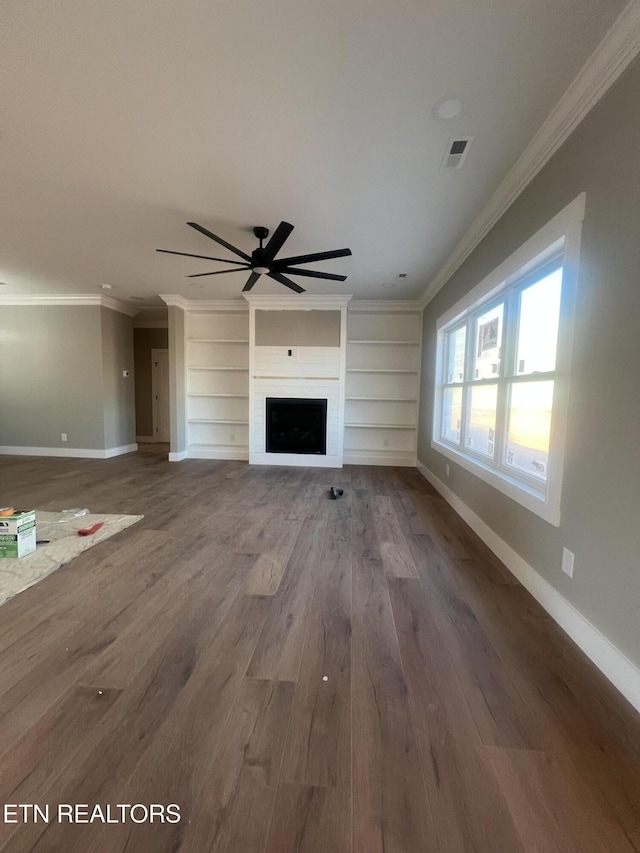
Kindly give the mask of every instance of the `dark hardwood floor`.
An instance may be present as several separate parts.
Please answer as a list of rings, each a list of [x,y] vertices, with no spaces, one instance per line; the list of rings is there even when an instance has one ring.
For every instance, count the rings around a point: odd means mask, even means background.
[[[174,465],[148,447],[143,453],[106,461],[23,458],[0,458],[0,502],[51,510],[84,505],[94,512],[144,513],[144,520],[84,554],[0,608],[0,804],[50,805],[50,821],[0,823],[0,851],[79,853],[427,853],[595,853],[640,851],[640,718],[415,469],[348,467],[341,471],[263,467],[234,462],[187,461]],[[58,804],[179,804],[181,822],[58,823],[55,814]],[[338,502],[327,499],[331,484],[346,491]]]

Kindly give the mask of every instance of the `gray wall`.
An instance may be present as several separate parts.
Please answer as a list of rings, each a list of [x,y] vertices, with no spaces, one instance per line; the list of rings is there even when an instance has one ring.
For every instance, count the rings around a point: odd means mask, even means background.
[[[255,310],[255,344],[259,346],[297,346],[340,347],[340,327],[341,315],[339,311],[314,310],[310,311],[270,310]]]
[[[0,310],[0,446],[45,447],[100,449],[105,447],[104,422],[102,399],[101,311],[100,307],[3,306]],[[66,432],[68,437],[66,444],[61,441],[61,432]]]
[[[153,437],[152,383],[151,352],[154,348],[164,349],[168,348],[168,329],[148,328],[134,328],[133,332],[134,338],[135,405],[136,435],[142,437]]]
[[[169,305],[168,312],[169,377],[170,419],[170,453],[176,453],[183,452],[186,448],[186,399],[185,376],[185,312],[180,308]]]
[[[105,449],[135,444],[135,404],[133,338],[133,322],[131,317],[107,308],[101,308],[102,358]],[[129,377],[122,376],[125,370],[129,372]]]
[[[481,518],[636,664],[640,664],[639,604],[640,600],[640,454],[639,450],[640,398],[640,63],[637,59],[570,137],[425,310],[419,459],[452,489]],[[551,526],[453,463],[449,480],[445,480],[445,458],[430,448],[437,318],[582,191],[587,193],[582,245],[572,369],[570,379],[570,406],[560,528]],[[561,554],[564,545],[575,553],[574,580],[561,573]]]

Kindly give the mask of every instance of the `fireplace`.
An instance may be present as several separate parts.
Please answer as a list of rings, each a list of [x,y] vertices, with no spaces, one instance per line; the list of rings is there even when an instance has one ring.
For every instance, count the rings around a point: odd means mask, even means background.
[[[291,398],[280,398],[266,397],[266,453],[305,454],[326,455],[327,399]]]

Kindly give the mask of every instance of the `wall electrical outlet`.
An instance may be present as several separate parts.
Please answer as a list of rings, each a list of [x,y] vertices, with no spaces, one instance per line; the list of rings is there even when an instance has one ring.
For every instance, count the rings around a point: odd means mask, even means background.
[[[450,468],[449,464],[446,464],[445,467],[446,477],[448,478],[450,475]]]
[[[563,547],[562,566],[562,571],[566,574],[571,578],[573,578],[574,568],[574,560],[575,556],[574,553]]]
[[[61,433],[61,441],[63,442],[67,442],[67,433]]]

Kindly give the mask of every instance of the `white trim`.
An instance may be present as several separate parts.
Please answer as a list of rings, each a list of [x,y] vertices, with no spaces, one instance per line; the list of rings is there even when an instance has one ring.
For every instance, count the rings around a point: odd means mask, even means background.
[[[499,186],[454,250],[427,287],[419,301],[420,307],[425,307],[457,270],[521,193],[622,73],[640,51],[640,1],[631,0],[628,4],[529,143],[516,163]]]
[[[138,449],[137,443],[116,447],[109,448],[104,451],[104,458],[109,458],[134,452],[136,452]]]
[[[466,294],[436,321],[437,341],[431,447],[554,526],[559,526],[564,453],[569,405],[568,393],[577,283],[580,257],[581,229],[585,214],[586,196],[583,192]],[[443,393],[442,366],[446,329],[510,286],[559,251],[563,250],[563,278],[557,353],[554,375],[554,391],[549,455],[548,480],[537,489],[533,483],[530,489],[520,477],[507,475],[503,468],[489,463],[485,464],[463,448],[450,445],[440,438]]]
[[[108,296],[103,296],[99,298],[101,307],[107,308],[131,317],[133,317],[141,310],[135,306],[130,306],[118,300]]]
[[[186,311],[205,311],[228,312],[242,312],[248,310],[246,303],[240,298],[233,300],[191,300],[177,294],[159,294],[159,297],[169,306],[173,306],[181,308]]]
[[[255,465],[267,465],[303,467],[312,467],[343,468],[343,457],[339,455],[292,454],[284,453],[274,453],[250,452],[249,457],[250,464]]]
[[[185,458],[192,459],[223,460],[248,461],[248,449],[244,448],[233,449],[227,448],[206,449],[202,448],[198,449],[187,449]]]
[[[301,294],[295,296],[255,294],[248,293],[242,295],[250,306],[260,310],[325,310],[340,309],[346,307],[352,298],[352,295],[341,295],[325,294],[321,295]]]
[[[0,306],[17,306],[24,307],[41,306],[70,307],[74,306],[87,307],[104,307],[132,317],[136,315],[139,309],[129,306],[113,298],[100,295],[86,294],[65,295],[60,294],[56,295],[0,295]]]
[[[343,461],[344,465],[367,465],[391,467],[416,467],[416,460],[415,456],[411,457],[400,455],[394,455],[393,451],[377,453],[365,450],[361,451],[350,450],[344,452]]]
[[[105,459],[120,455],[137,451],[137,443],[124,446],[105,449],[68,448],[46,447],[6,446],[0,446],[0,455],[31,456],[60,457],[67,458],[80,458]]]
[[[565,238],[566,242],[567,264],[577,268],[579,261],[580,239],[580,228],[576,229],[576,224],[584,222],[586,205],[586,193],[582,192],[508,257],[495,269],[438,318],[436,326],[438,331],[460,316],[483,299],[489,299],[493,292],[507,285],[513,276],[527,274],[526,266],[535,267],[540,263],[540,254]]]
[[[483,466],[481,462],[456,452],[443,443],[433,440],[430,447],[511,499],[556,527],[560,527],[560,505],[548,505],[543,497],[527,490],[525,485],[518,481],[511,482],[501,473],[491,468]]]
[[[178,452],[169,452],[168,459],[169,462],[179,462],[184,460],[188,458],[186,449]]]
[[[491,550],[608,679],[617,688],[636,710],[640,711],[640,669],[621,652],[591,623],[509,545],[503,540],[467,505],[418,459],[417,467],[420,472]]]

